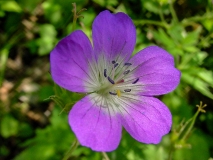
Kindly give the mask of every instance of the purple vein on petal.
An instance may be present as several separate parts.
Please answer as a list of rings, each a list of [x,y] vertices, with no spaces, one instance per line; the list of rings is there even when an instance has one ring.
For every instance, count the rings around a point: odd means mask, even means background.
[[[130,99],[138,102],[141,104],[145,104],[145,105],[153,107],[155,110],[156,111],[162,116],[162,117],[165,117],[160,113],[162,112],[159,112],[158,108],[157,110],[155,106],[141,100],[137,99],[136,99],[133,97],[129,98],[131,97],[122,97],[128,99],[129,102]],[[162,119],[164,119],[164,123],[165,122],[168,120],[164,118]],[[145,116],[145,114],[141,113],[142,114]],[[149,119],[148,116],[147,118]],[[155,123],[154,120],[153,122]]]

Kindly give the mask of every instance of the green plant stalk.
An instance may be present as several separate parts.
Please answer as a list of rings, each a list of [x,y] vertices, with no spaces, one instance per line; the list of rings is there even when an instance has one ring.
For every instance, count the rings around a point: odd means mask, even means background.
[[[212,19],[213,18],[213,14],[211,13],[207,13],[201,16],[197,16],[186,18],[181,21],[181,23],[183,26],[187,26],[189,24],[193,22],[197,22],[207,19]]]
[[[168,25],[168,24],[165,19],[163,14],[161,5],[160,4],[159,15],[162,22],[167,29]]]
[[[105,153],[107,152],[101,152],[104,158],[104,160],[110,160],[107,154]]]
[[[63,159],[61,160],[68,160],[68,159],[71,155],[75,149],[76,149],[79,144],[77,139],[75,138],[74,142],[73,143],[68,151],[65,155]]]
[[[173,6],[172,0],[168,0],[170,11],[173,18],[176,23],[180,22],[179,21]]]
[[[8,60],[9,50],[6,48],[5,48],[1,50],[0,53],[0,87],[1,87],[3,82],[4,76],[6,66],[7,58]]]
[[[72,3],[73,7],[73,11],[72,9],[73,15],[73,19],[72,28],[72,32],[75,30],[77,18],[78,18],[77,13],[76,7],[76,3]]]
[[[183,136],[180,141],[184,141],[190,133],[193,127],[197,117],[200,111],[199,108],[193,117],[192,120],[192,121],[189,127]]]

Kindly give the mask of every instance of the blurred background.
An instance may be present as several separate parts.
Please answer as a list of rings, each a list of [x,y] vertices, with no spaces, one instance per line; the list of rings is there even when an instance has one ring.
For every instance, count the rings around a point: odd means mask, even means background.
[[[155,44],[164,48],[175,57],[176,66],[182,73],[181,82],[177,89],[169,94],[159,97],[171,110],[173,117],[173,126],[171,132],[165,136],[159,145],[148,145],[137,142],[124,130],[121,142],[117,150],[107,154],[111,160],[164,160],[168,159],[181,160],[213,160],[213,154],[213,44],[213,4],[211,0],[89,0],[20,0],[0,0],[0,160],[59,160],[63,158],[73,142],[75,138],[67,122],[67,115],[73,104],[83,96],[76,93],[71,93],[58,87],[53,83],[49,70],[49,54],[59,40],[71,32],[73,16],[72,9],[72,3],[76,2],[77,10],[88,8],[80,14],[85,17],[77,20],[76,29],[82,29],[91,39],[91,26],[94,19],[100,12],[107,9],[113,12],[125,12],[132,18],[137,30],[137,44],[133,54],[147,46]],[[97,160],[104,159],[102,154],[79,145],[68,158],[72,160]],[[197,106],[201,101],[207,105],[205,113],[199,113],[192,130],[186,134],[187,128],[192,124],[190,120],[197,111]]]

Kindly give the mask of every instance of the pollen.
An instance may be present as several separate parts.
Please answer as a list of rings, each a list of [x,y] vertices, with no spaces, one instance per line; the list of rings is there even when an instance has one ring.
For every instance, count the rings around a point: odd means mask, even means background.
[[[120,97],[121,97],[121,91],[120,90],[116,90],[117,96]]]

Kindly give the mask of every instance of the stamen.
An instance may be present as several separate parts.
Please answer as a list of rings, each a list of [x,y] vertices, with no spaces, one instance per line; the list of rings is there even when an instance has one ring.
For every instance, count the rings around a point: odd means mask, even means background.
[[[114,66],[115,69],[118,65],[118,63],[115,63]]]
[[[111,92],[108,93],[112,95],[117,95],[117,93]]]
[[[129,66],[132,65],[131,63],[127,62],[123,64]]]
[[[108,79],[110,83],[115,84],[115,83],[108,75]]]
[[[106,74],[107,70],[108,69],[104,69],[104,76],[107,77],[107,72]]]
[[[121,91],[120,90],[116,90],[117,96],[120,97],[121,97]]]
[[[131,70],[127,70],[123,72],[124,75],[128,74],[130,71]]]
[[[124,81],[124,79],[122,79],[117,82],[115,83],[117,84],[125,82]]]
[[[131,84],[136,84],[139,80],[139,78],[138,78]]]
[[[114,60],[113,59],[112,64],[115,64],[117,62]]]
[[[131,92],[131,89],[126,89],[123,91],[127,92]]]

